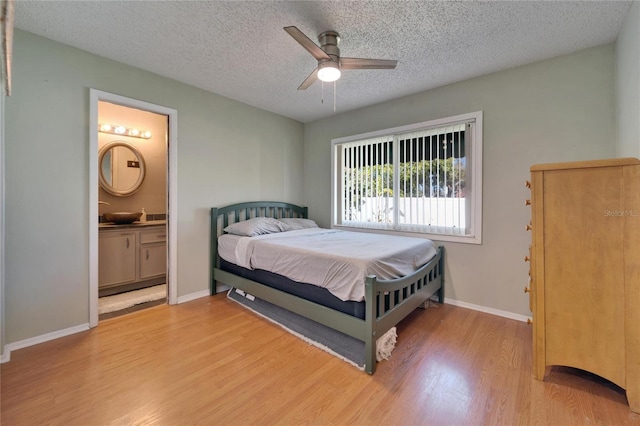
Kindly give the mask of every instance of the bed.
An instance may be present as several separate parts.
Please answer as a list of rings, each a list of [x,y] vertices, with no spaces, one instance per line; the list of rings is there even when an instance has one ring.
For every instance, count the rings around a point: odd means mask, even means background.
[[[365,371],[372,375],[376,370],[376,340],[418,307],[425,306],[428,300],[435,295],[439,303],[443,303],[444,263],[444,251],[442,247],[438,247],[428,261],[412,273],[398,278],[382,280],[371,274],[364,279],[363,300],[343,300],[327,289],[310,283],[295,281],[277,273],[244,267],[221,257],[219,239],[229,225],[237,224],[242,227],[242,222],[257,218],[292,219],[308,219],[308,208],[284,202],[247,202],[211,209],[211,295],[216,294],[222,285],[239,289],[254,296],[320,323],[365,342]]]

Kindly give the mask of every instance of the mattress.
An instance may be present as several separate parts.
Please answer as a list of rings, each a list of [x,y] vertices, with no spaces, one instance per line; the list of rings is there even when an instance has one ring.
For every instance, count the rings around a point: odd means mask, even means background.
[[[411,274],[425,264],[436,255],[437,249],[431,240],[420,238],[363,233],[330,229],[312,228],[248,237],[225,234],[218,238],[218,251],[221,258],[248,270],[264,270],[286,277],[296,282],[309,283],[325,289],[342,301],[364,301],[364,283],[366,276],[373,275],[382,280],[398,278]]]
[[[287,278],[271,272],[259,270],[250,270],[220,259],[220,269],[282,291],[346,314],[362,319],[365,319],[365,302],[345,301],[340,300],[326,289],[311,284],[296,282]]]

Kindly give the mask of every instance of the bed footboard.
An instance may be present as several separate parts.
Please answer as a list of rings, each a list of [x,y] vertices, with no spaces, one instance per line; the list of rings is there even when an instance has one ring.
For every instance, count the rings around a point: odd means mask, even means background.
[[[444,302],[443,288],[444,278],[444,247],[439,247],[436,256],[412,275],[393,280],[378,281],[375,276],[368,277],[365,284],[365,290],[366,310],[365,319],[367,334],[364,338],[366,360],[365,371],[371,375],[375,371],[376,359],[376,340],[408,315],[419,306],[423,304],[434,295],[437,295],[439,304]],[[368,302],[378,300],[377,304]]]

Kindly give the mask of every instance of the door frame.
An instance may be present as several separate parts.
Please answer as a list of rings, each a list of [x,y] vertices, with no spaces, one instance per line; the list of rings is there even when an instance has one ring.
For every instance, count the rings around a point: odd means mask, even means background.
[[[168,238],[167,242],[168,288],[168,304],[176,304],[178,291],[177,284],[177,201],[178,197],[177,188],[177,110],[163,106],[90,88],[89,157],[89,320],[89,326],[94,327],[98,325],[98,300],[99,296],[98,273],[98,239],[99,235],[98,186],[98,103],[102,101],[168,116],[168,130],[167,134],[168,150],[168,211],[167,224]]]

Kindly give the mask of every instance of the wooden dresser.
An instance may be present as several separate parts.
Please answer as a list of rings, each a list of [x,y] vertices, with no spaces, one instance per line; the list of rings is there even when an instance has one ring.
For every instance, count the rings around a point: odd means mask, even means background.
[[[527,228],[532,230],[532,244],[525,260],[530,261],[530,288],[525,288],[530,294],[530,304],[533,317],[533,359],[534,377],[543,381],[548,366],[557,365],[573,367],[597,374],[625,389],[631,410],[640,413],[640,160],[632,158],[535,165],[531,167],[531,181],[526,183],[531,190],[532,223]]]

